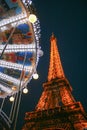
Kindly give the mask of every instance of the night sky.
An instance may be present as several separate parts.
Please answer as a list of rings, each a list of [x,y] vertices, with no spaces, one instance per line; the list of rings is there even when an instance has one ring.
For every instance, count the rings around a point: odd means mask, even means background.
[[[18,119],[17,130],[20,130],[23,125],[24,121],[25,112],[29,111],[33,111],[38,101],[43,90],[42,85],[46,80],[47,82],[47,78],[49,63],[49,57],[50,43],[49,39],[53,31],[58,40],[58,46],[60,54],[61,60],[65,74],[71,85],[73,89],[73,93],[72,93],[76,100],[77,101],[81,101],[81,102],[84,107],[86,111],[87,109],[87,1],[85,0],[52,0],[54,1],[48,0],[33,0],[33,2],[36,8],[40,22],[41,26],[41,43],[40,45],[44,53],[44,55],[40,58],[39,63],[37,69],[37,71],[39,75],[39,79],[37,80],[32,79],[28,86],[29,90],[29,94],[25,95],[23,93],[20,108],[19,117]]]

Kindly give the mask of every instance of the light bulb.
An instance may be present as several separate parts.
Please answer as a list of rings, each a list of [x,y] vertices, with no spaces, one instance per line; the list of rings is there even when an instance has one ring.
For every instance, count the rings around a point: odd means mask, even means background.
[[[24,88],[23,91],[24,94],[27,94],[28,93],[28,89],[26,88]]]
[[[12,86],[12,90],[15,91],[17,90],[17,87],[16,86]]]
[[[40,76],[36,73],[34,73],[33,76],[34,79],[38,79],[39,77]]]
[[[9,102],[13,102],[14,101],[14,97],[12,95],[9,100],[11,101]]]
[[[29,19],[29,20],[31,23],[35,23],[37,20],[37,19],[36,15],[32,14],[30,14]]]

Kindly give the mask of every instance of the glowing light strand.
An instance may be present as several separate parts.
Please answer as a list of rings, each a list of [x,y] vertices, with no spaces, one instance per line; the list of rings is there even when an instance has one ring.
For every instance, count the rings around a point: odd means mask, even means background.
[[[23,66],[24,65],[20,64],[9,62],[2,60],[0,60],[0,66],[3,67],[10,68],[18,70],[22,70]],[[31,72],[32,70],[32,66],[24,66],[24,70],[27,71]]]
[[[27,16],[26,12],[24,12],[20,14],[9,18],[8,19],[4,19],[1,21],[0,22],[0,27],[1,27],[14,22],[17,21],[21,20],[22,19],[27,17]]]
[[[0,88],[1,90],[6,92],[7,93],[11,93],[13,91],[8,87],[6,87],[1,84],[0,83]]]
[[[26,51],[33,52],[35,51],[35,43],[34,42],[31,44],[26,45],[22,44],[19,45],[15,44],[12,45],[8,44],[4,52],[4,53],[9,52],[7,53],[12,52],[22,52]],[[5,46],[6,45],[0,45],[0,53],[1,53]]]
[[[20,83],[20,79],[17,79],[7,75],[0,72],[0,78],[6,81],[9,81],[13,83],[18,86]],[[22,80],[21,85],[24,83]]]

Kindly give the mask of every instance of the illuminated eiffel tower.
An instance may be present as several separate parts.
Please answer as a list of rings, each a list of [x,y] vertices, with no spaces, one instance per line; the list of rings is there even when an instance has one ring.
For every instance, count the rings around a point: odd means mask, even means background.
[[[25,116],[25,120],[26,122],[22,130],[87,130],[87,117],[82,105],[81,104],[81,103],[76,101],[71,93],[72,92],[72,88],[70,84],[66,78],[64,74],[64,73],[61,62],[59,52],[57,46],[57,40],[54,35],[53,33],[50,39],[51,46],[50,49],[50,61],[48,75],[48,81],[45,83],[43,85],[44,90],[43,91],[39,101],[37,105],[35,110],[31,112],[27,112]]]

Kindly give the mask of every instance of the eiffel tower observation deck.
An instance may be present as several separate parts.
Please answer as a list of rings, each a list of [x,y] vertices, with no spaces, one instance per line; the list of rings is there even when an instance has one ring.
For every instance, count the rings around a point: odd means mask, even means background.
[[[25,123],[22,130],[87,130],[87,116],[85,111],[81,103],[76,101],[73,96],[72,93],[72,88],[64,73],[57,45],[57,40],[53,33],[50,39],[50,60],[48,74],[48,80],[43,85],[43,89],[44,89],[36,107],[34,111],[30,112],[26,112],[25,117]]]

